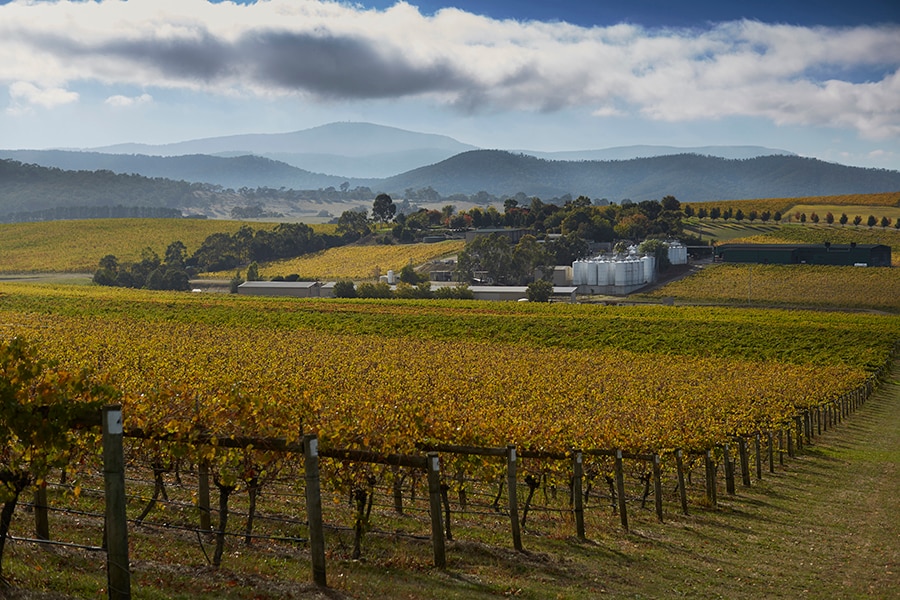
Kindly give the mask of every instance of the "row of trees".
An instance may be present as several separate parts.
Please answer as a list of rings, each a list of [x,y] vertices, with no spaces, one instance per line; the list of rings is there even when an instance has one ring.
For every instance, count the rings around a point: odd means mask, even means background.
[[[172,242],[166,249],[165,256],[161,259],[150,247],[143,250],[140,260],[129,263],[122,263],[112,254],[102,258],[92,280],[99,285],[166,290],[190,290],[189,278],[200,272],[231,270],[243,265],[299,256],[344,244],[359,238],[362,232],[345,228],[340,235],[318,234],[310,227],[301,223],[282,223],[271,229],[255,230],[246,224],[233,234],[223,232],[210,234],[192,255],[188,256],[186,246],[180,241]]]
[[[407,242],[419,240],[436,227],[442,227],[454,230],[512,227],[529,229],[539,235],[551,233],[571,234],[586,241],[609,242],[619,239],[639,240],[649,236],[676,237],[683,235],[681,220],[685,215],[678,200],[671,195],[659,200],[648,200],[637,203],[625,202],[619,205],[594,203],[584,195],[561,204],[547,203],[532,197],[526,206],[514,198],[506,199],[502,213],[493,206],[482,208],[478,206],[458,212],[453,205],[446,205],[441,211],[421,209],[411,214],[398,213],[393,219],[396,224],[391,232],[398,241]],[[387,222],[393,214],[373,208],[373,214],[377,220]]]

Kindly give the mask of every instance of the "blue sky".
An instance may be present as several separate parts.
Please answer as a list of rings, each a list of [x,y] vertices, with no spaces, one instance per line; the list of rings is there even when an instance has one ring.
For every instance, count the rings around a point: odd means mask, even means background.
[[[124,142],[165,143],[218,135],[292,131],[337,121],[362,121],[446,135],[480,147],[554,151],[643,144],[682,145],[762,145],[845,164],[900,170],[900,3],[895,0],[744,2],[633,0],[625,2],[581,1],[367,1],[346,3],[311,0],[272,0],[236,3],[201,0],[60,1],[56,0],[0,0],[0,148],[93,147]]]

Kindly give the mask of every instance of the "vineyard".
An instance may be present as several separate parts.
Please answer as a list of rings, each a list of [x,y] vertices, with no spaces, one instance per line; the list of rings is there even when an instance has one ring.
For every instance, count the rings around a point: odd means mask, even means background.
[[[692,207],[695,212],[700,208],[710,209],[717,208],[723,211],[730,208],[734,211],[742,210],[746,216],[751,210],[760,213],[767,211],[771,213],[779,212],[786,216],[796,205],[835,205],[848,207],[848,215],[852,206],[862,210],[866,207],[900,207],[900,192],[885,193],[842,195],[815,197],[781,198],[775,198],[694,203],[685,203]]]
[[[740,305],[821,307],[826,308],[876,310],[900,313],[900,272],[895,268],[868,268],[813,265],[716,264],[709,266],[690,276],[646,295],[654,299],[668,297],[681,301]]]
[[[421,541],[430,537],[424,469],[399,468],[403,461],[418,465],[427,449],[441,449],[441,501],[458,537],[484,536],[495,544],[505,544],[513,505],[497,482],[506,481],[508,444],[520,451],[519,480],[524,501],[515,520],[539,535],[570,536],[572,448],[583,449],[589,530],[603,529],[649,499],[677,506],[675,449],[683,450],[691,502],[706,505],[716,497],[702,488],[703,458],[733,471],[725,446],[763,434],[755,458],[780,456],[815,427],[827,427],[842,416],[848,397],[872,385],[872,376],[889,362],[900,334],[900,317],[864,314],[692,307],[508,304],[443,301],[298,300],[147,292],[112,288],[5,285],[0,285],[0,339],[24,338],[60,368],[75,373],[87,369],[120,394],[126,426],[128,464],[142,479],[131,483],[130,518],[176,529],[174,545],[188,545],[197,520],[199,465],[204,464],[220,495],[213,564],[232,565],[238,536],[276,548],[274,557],[308,541],[307,523],[287,506],[304,492],[302,458],[277,450],[300,445],[302,434],[316,433],[322,456],[321,472],[329,555],[357,557],[398,535]],[[59,485],[54,473],[49,504],[62,507],[69,496],[81,495],[76,508],[90,521],[100,467],[90,451]],[[797,414],[809,414],[805,434],[794,425]],[[239,525],[226,525],[229,497]],[[665,456],[657,475],[653,456]],[[413,564],[428,563],[427,549]],[[451,510],[448,490],[457,494]],[[278,440],[273,448],[258,440]],[[260,501],[260,518],[251,526]]]
[[[140,261],[142,249],[149,247],[162,256],[168,244],[180,240],[190,252],[195,251],[209,235],[216,233],[234,234],[243,224],[259,229],[261,224],[232,221],[185,219],[94,219],[88,220],[39,222],[0,224],[0,273],[34,273],[93,272],[97,267],[99,259],[108,254],[113,254],[123,262]],[[333,233],[334,225],[313,225],[314,231]]]
[[[265,278],[284,276],[295,273],[306,279],[328,280],[351,279],[356,280],[376,278],[391,269],[397,273],[408,264],[419,265],[461,251],[465,244],[461,239],[427,244],[345,246],[329,249],[312,255],[272,262],[261,266],[260,275]],[[209,277],[230,277],[232,273],[210,273]]]

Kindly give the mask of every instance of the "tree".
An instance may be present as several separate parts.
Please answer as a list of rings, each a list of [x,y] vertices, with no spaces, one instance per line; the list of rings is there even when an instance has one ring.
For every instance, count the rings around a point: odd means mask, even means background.
[[[334,288],[334,296],[338,298],[355,298],[357,294],[355,286],[353,282],[348,280],[340,280],[335,283]]]
[[[870,228],[874,226],[877,222],[877,218],[873,215],[870,215],[867,220],[867,224]]]
[[[642,254],[655,256],[656,262],[656,271],[662,271],[668,269],[671,265],[668,255],[668,244],[659,239],[652,239],[642,242],[638,247],[638,252]]]
[[[829,211],[829,212],[826,213],[826,223],[830,225],[834,223],[835,219],[833,213]]]
[[[180,241],[177,241],[170,243],[165,252],[164,259],[165,264],[172,267],[183,268],[187,255],[187,247]]]
[[[660,201],[663,210],[672,211],[676,211],[681,210],[681,204],[673,195],[668,195],[664,197]],[[685,211],[685,215],[688,216],[687,211]]]
[[[848,217],[846,213],[842,213],[839,219],[839,223],[843,226],[844,225],[848,222]]]
[[[418,274],[412,264],[406,264],[400,271],[399,280],[412,286],[416,286],[424,282],[428,282],[429,278],[427,274]]]
[[[343,212],[338,219],[336,231],[346,239],[354,241],[370,232],[369,227],[368,218],[364,212],[347,210]]]
[[[553,286],[551,282],[546,280],[538,280],[528,284],[526,291],[526,298],[531,302],[549,302],[553,292]]]
[[[810,216],[810,220],[814,223],[818,223],[820,219],[817,213],[813,212],[812,212]]]
[[[485,278],[491,283],[500,284],[508,282],[512,269],[512,247],[508,237],[497,232],[488,236],[482,235],[478,236],[459,253],[457,259],[457,273],[460,279],[469,282],[474,281],[479,273],[483,273]]]
[[[241,275],[239,271],[235,273],[235,274],[230,281],[230,293],[237,294],[239,286],[245,282]]]
[[[386,299],[393,298],[393,293],[389,285],[386,282],[380,281],[376,283],[371,283],[365,282],[357,286],[356,293],[357,297],[362,298],[367,298]]]
[[[260,281],[261,279],[259,271],[259,267],[258,263],[254,261],[248,266],[246,276],[247,281]]]
[[[372,209],[373,219],[382,223],[387,223],[393,219],[396,211],[396,207],[390,195],[383,193],[379,193],[374,200]]]
[[[880,224],[882,228],[885,228],[889,226],[891,222],[891,219],[884,215],[881,219]]]

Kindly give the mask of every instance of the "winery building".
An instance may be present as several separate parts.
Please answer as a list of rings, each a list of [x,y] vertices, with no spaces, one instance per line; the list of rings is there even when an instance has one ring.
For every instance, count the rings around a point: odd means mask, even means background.
[[[891,267],[891,249],[888,245],[874,244],[825,244],[725,244],[715,247],[715,259],[724,262],[772,264],[799,264]]]

